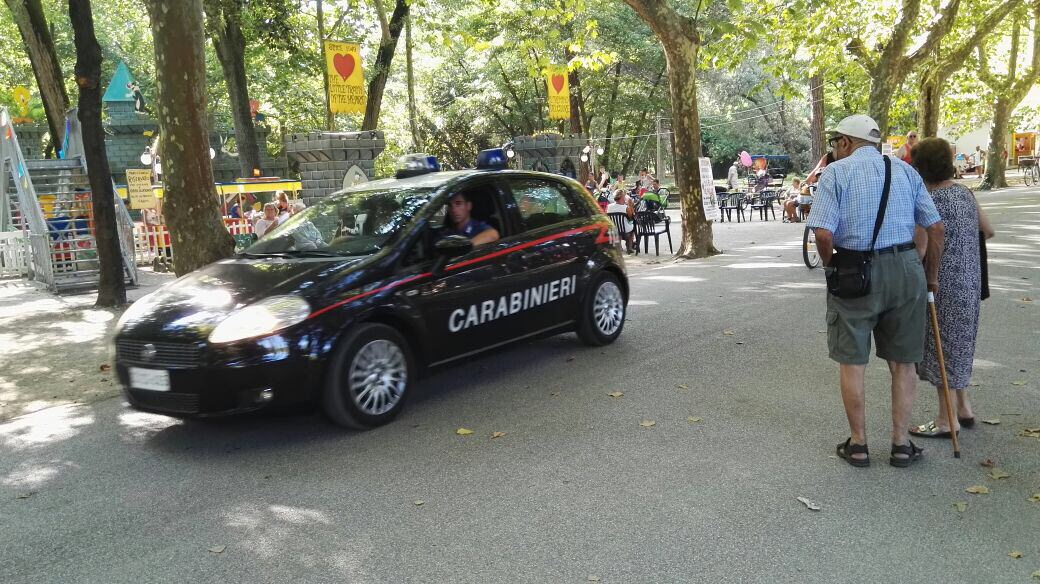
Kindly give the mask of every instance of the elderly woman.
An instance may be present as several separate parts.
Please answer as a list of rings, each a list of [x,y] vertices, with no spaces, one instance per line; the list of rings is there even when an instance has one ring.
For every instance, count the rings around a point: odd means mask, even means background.
[[[967,391],[972,371],[979,317],[981,296],[980,231],[989,239],[994,232],[970,189],[951,180],[955,173],[952,149],[947,141],[936,138],[929,138],[919,142],[911,152],[912,164],[921,175],[945,226],[945,246],[939,265],[939,288],[935,300],[949,386],[955,393],[956,421],[952,431],[973,427],[975,420]],[[924,361],[917,367],[920,379],[930,382],[939,390],[939,411],[935,420],[909,429],[912,435],[924,437],[949,438],[951,430],[946,405],[941,392],[941,378],[931,324],[927,328]],[[927,237],[920,228],[915,238],[919,250],[923,250]]]

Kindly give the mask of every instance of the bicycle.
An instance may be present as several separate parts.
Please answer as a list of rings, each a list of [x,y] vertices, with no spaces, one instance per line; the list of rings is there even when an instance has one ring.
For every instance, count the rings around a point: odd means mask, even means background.
[[[809,270],[820,266],[821,260],[817,246],[816,247],[815,231],[806,224],[803,234],[803,243],[802,247],[803,255],[803,260]]]
[[[1018,160],[1019,166],[1023,174],[1023,180],[1026,186],[1040,185],[1040,168],[1037,164],[1035,158],[1029,157],[1023,157]]]

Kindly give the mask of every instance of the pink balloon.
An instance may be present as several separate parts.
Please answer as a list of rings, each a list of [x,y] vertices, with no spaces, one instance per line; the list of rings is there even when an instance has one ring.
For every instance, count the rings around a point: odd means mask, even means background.
[[[753,162],[751,157],[747,151],[743,151],[739,153],[739,158],[742,165],[748,167],[752,166]]]

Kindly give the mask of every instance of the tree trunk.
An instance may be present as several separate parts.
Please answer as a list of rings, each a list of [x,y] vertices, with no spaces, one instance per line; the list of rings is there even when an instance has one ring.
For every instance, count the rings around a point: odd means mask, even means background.
[[[942,80],[931,71],[923,75],[919,89],[917,118],[918,132],[921,138],[936,137],[938,133]]]
[[[413,21],[410,14],[406,20],[405,28],[406,58],[406,77],[408,98],[409,123],[412,136],[413,151],[418,152],[420,149],[421,139],[418,126],[416,100],[415,95],[415,86],[413,60],[412,50],[413,50],[411,29],[412,29],[411,21]]]
[[[335,118],[331,111],[329,88],[328,68],[325,56],[325,48],[324,44],[326,40],[325,33],[324,23],[323,0],[316,0],[316,10],[319,50],[324,89],[324,96],[326,127],[327,131],[335,131]]]
[[[978,190],[987,190],[1007,187],[1006,172],[1006,160],[1002,154],[1007,145],[1007,132],[1012,105],[1004,98],[998,98],[994,105],[993,123],[990,134],[990,142],[985,173],[982,182],[979,186]],[[1009,150],[1009,156],[1014,155]]]
[[[209,133],[207,128],[206,95],[205,41],[201,0],[179,0],[175,2],[160,0],[145,0],[151,19],[156,61],[157,93],[156,108],[160,129],[160,150],[165,191],[164,212],[171,234],[174,251],[174,272],[182,275],[227,256],[233,251],[234,243],[222,221],[216,200],[209,149]]]
[[[620,80],[622,68],[622,63],[619,59],[615,66],[614,77],[614,81],[607,111],[607,119],[605,131],[605,136],[604,153],[600,164],[609,171],[613,132],[613,127],[615,116],[615,106],[619,90]]]
[[[894,94],[898,91],[902,78],[886,68],[887,73],[883,73],[873,77],[868,100],[868,113],[878,125],[883,143],[889,134],[889,112]]]
[[[69,108],[69,100],[65,87],[60,62],[56,54],[52,37],[45,18],[40,0],[5,0],[17,25],[35,76],[45,111],[54,153],[60,149],[64,140],[65,113]]]
[[[254,176],[254,169],[261,169],[261,154],[250,109],[248,87],[244,58],[245,41],[241,28],[241,15],[237,1],[222,2],[210,0],[206,5],[211,21],[210,30],[215,51],[223,71],[228,89],[235,131],[235,138],[241,177],[248,178]]]
[[[813,166],[826,153],[825,128],[825,101],[824,80],[821,74],[810,78],[810,93],[812,101],[811,108],[811,122],[810,126],[812,150],[812,162]]]
[[[701,152],[701,132],[698,112],[696,75],[698,44],[690,39],[673,37],[665,46],[667,61],[672,114],[672,129],[675,142],[675,176],[680,198],[683,238],[677,255],[689,258],[704,257],[718,253],[713,244],[712,224],[705,218],[702,197],[715,195],[702,193],[699,160]]]
[[[383,95],[399,37],[402,31],[409,9],[408,0],[397,0],[395,8],[389,23],[389,38],[383,37],[381,41],[369,86],[365,114],[361,129],[363,131],[373,130],[377,129]]]
[[[101,119],[101,87],[100,83],[102,55],[95,33],[90,0],[70,0],[69,13],[74,35],[77,58],[75,73],[79,94],[78,116],[83,132],[84,150],[92,196],[92,209],[100,272],[99,287],[96,306],[109,307],[121,306],[127,302],[122,257],[115,212],[114,191],[105,146],[105,134]]]
[[[682,241],[677,256],[689,258],[703,257],[719,253],[713,245],[712,224],[705,218],[700,181],[699,160],[701,153],[701,132],[698,113],[696,74],[700,39],[696,27],[696,20],[680,15],[666,3],[659,0],[624,0],[650,27],[663,47],[666,55],[672,114],[672,129],[675,142],[674,166],[681,207]]]

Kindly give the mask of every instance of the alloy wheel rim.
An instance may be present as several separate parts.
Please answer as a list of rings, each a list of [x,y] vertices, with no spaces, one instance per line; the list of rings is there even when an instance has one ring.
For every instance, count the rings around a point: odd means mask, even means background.
[[[622,293],[616,283],[612,281],[606,281],[600,285],[595,296],[593,306],[593,318],[599,332],[605,336],[610,336],[616,333],[622,324],[624,316],[624,301]]]
[[[407,364],[403,352],[399,346],[388,340],[380,339],[368,342],[356,352],[349,368],[347,380],[350,396],[356,406],[364,413],[370,415],[380,415],[389,411],[399,403],[404,394],[407,383]]]

